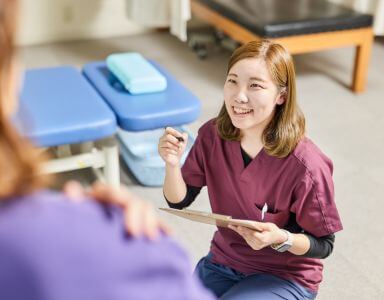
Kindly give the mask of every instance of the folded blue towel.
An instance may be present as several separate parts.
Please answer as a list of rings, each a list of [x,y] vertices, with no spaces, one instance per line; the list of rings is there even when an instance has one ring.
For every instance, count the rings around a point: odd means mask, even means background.
[[[113,54],[108,56],[106,61],[108,68],[119,80],[131,94],[136,94],[156,92],[164,91],[167,86],[166,78],[149,62],[139,53],[130,52],[130,53]]]

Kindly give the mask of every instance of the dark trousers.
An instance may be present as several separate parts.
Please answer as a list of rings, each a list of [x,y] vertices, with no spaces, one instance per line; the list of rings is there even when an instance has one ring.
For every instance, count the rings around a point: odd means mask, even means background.
[[[279,299],[293,300],[304,299],[315,299],[317,294],[306,289],[297,283],[271,275],[263,273],[251,275],[247,276],[226,266],[217,264],[211,262],[212,255],[208,254],[199,261],[196,267],[195,271],[205,287],[212,291],[219,299],[232,300],[241,300],[266,299],[270,300]]]

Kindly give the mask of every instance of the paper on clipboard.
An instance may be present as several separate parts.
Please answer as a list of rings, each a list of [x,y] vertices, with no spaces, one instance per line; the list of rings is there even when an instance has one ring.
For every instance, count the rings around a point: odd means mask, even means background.
[[[253,230],[258,230],[255,227],[254,222],[249,220],[234,219],[230,216],[212,213],[205,212],[186,209],[178,210],[180,209],[164,208],[158,208],[161,210],[175,215],[181,217],[194,221],[223,227],[228,227],[228,225],[242,226],[247,227]]]

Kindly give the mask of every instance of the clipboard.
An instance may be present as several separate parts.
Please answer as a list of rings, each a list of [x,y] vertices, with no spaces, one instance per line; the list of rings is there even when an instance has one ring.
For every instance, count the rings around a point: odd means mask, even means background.
[[[242,226],[258,231],[254,224],[254,221],[238,219],[234,219],[230,216],[218,214],[199,211],[186,209],[178,210],[180,209],[164,208],[158,208],[161,210],[183,218],[185,218],[197,222],[214,225],[221,227],[228,227],[228,225]]]

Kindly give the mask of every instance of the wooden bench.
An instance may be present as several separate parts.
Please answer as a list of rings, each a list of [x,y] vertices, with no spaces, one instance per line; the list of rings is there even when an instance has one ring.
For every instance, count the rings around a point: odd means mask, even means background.
[[[283,45],[293,54],[313,52],[340,47],[351,46],[356,48],[351,89],[357,93],[365,91],[367,73],[373,40],[373,33],[372,29],[373,17],[370,15],[358,13],[342,6],[323,0],[245,0],[241,1],[227,0],[191,0],[191,7],[193,15],[220,30],[233,39],[241,43],[267,38]]]

